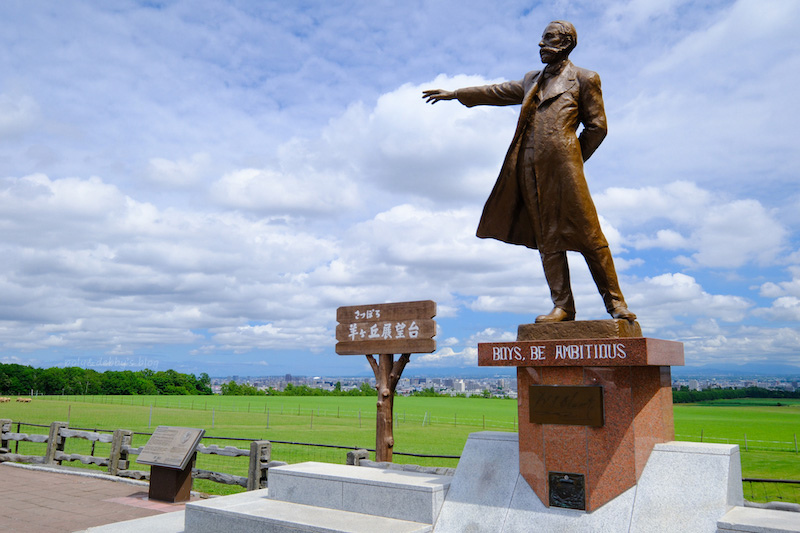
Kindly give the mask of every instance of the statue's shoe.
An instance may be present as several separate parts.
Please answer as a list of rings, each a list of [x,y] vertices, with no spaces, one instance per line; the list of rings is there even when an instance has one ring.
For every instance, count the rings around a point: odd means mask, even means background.
[[[560,307],[554,307],[549,314],[538,316],[535,320],[536,323],[547,323],[567,321],[573,321],[575,318],[575,312],[570,312]]]
[[[632,322],[636,320],[637,316],[632,312],[624,305],[621,305],[616,307],[610,311],[611,316],[616,319],[624,319]]]

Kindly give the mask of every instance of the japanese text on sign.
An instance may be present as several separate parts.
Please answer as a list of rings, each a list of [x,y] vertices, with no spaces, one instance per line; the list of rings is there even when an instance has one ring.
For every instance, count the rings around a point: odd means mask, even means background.
[[[410,325],[406,322],[386,322],[382,324],[375,323],[369,326],[369,331],[355,323],[349,325],[349,336],[350,341],[369,339],[385,339],[383,340],[411,338],[415,339],[419,337],[419,327],[415,321],[411,321]]]
[[[378,353],[430,353],[435,351],[436,324],[433,319],[436,312],[436,304],[432,301],[407,302],[341,307],[337,309],[336,352],[341,355],[373,354]]]

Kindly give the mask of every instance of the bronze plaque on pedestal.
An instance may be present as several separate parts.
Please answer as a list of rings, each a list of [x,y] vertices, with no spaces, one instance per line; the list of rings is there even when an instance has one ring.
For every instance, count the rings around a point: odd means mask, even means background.
[[[158,466],[180,470],[184,469],[193,456],[205,430],[192,428],[163,426],[158,426],[138,457],[136,462],[153,466]]]
[[[579,425],[583,426],[602,427],[604,423],[603,400],[603,386],[569,386],[531,385],[529,389],[529,406],[530,422],[544,424]]]
[[[549,472],[548,478],[549,490],[549,506],[581,510],[586,510],[586,499],[585,480],[584,475],[580,474],[557,472]]]

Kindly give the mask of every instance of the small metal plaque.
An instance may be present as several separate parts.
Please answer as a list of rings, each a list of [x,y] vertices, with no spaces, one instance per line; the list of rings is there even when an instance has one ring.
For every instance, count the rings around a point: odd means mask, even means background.
[[[548,472],[549,496],[549,506],[581,510],[586,510],[586,501],[585,480],[583,474],[556,472]]]
[[[603,386],[567,386],[531,385],[529,391],[529,418],[531,423],[546,424],[577,425],[585,426],[600,427],[604,425]]]
[[[153,466],[158,466],[182,470],[186,467],[194,453],[203,435],[205,430],[192,428],[163,426],[158,426],[137,458],[136,462]]]

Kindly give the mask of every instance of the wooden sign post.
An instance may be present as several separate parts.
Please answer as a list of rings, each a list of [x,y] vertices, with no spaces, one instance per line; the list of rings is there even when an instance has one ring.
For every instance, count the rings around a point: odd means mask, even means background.
[[[150,487],[148,495],[150,499],[172,502],[180,502],[189,501],[191,492],[192,478],[192,470],[196,455],[196,449],[204,433],[203,429],[163,426],[159,426],[155,431],[137,458],[137,463],[151,465]]]
[[[336,353],[340,355],[365,355],[374,372],[378,393],[376,427],[376,461],[391,461],[394,442],[393,435],[393,402],[396,386],[406,365],[409,361],[411,353],[433,353],[436,349],[436,325],[433,319],[436,313],[436,302],[422,301],[341,307],[337,309]],[[396,361],[393,354],[402,354]],[[375,360],[376,353],[380,359]]]

